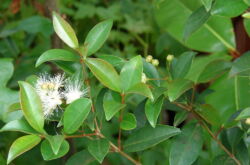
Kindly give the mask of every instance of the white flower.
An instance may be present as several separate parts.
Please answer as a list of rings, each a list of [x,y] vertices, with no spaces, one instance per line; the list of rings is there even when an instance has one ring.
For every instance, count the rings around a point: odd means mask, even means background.
[[[53,114],[54,111],[57,107],[58,106],[62,104],[62,95],[60,91],[60,87],[62,87],[64,82],[64,75],[60,74],[56,75],[57,76],[52,77],[47,74],[44,74],[39,77],[35,86],[36,88],[36,90],[42,102],[44,116],[47,117],[48,117]]]
[[[65,92],[63,94],[66,101],[66,104],[69,104],[78,99],[85,96],[87,94],[88,90],[88,89],[81,90],[81,85],[80,81],[76,80],[77,81],[70,81],[68,80],[65,86]]]

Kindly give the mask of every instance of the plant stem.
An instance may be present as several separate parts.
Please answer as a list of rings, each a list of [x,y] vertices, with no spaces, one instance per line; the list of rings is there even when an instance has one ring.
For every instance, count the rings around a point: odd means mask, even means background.
[[[121,148],[121,137],[122,133],[121,126],[119,126],[118,141],[117,140],[119,150],[121,150],[122,146]],[[122,121],[123,117],[123,109],[121,109],[119,117],[119,125]],[[122,96],[121,100],[121,104],[125,104],[125,94],[121,94],[121,98]]]
[[[66,139],[73,138],[79,138],[91,136],[95,136],[98,134],[94,133],[89,133],[91,134],[85,134],[77,135],[65,136]]]
[[[137,40],[143,47],[144,49],[144,56],[145,58],[148,54],[148,44],[137,34],[131,31],[130,32]]]

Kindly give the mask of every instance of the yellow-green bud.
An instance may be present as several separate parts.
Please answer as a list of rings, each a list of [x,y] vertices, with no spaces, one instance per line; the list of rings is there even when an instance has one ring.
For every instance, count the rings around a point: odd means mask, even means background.
[[[145,84],[147,82],[147,78],[145,73],[142,73],[141,82]]]
[[[159,64],[159,63],[158,59],[154,59],[153,58],[152,63],[154,66],[158,66]]]
[[[169,54],[166,59],[167,59],[168,62],[170,62],[174,59],[174,55]]]
[[[250,19],[250,12],[249,12],[242,14],[242,17],[245,18]]]
[[[146,58],[146,62],[151,62],[153,58],[151,55],[148,55]]]
[[[250,125],[250,118],[247,118],[245,121],[246,124]]]

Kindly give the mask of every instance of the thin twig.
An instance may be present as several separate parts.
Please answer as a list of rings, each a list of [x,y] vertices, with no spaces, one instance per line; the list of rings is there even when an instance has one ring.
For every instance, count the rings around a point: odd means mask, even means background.
[[[98,134],[94,133],[89,133],[91,134],[85,134],[77,135],[65,136],[66,139],[73,138],[79,138],[91,136],[95,136]]]

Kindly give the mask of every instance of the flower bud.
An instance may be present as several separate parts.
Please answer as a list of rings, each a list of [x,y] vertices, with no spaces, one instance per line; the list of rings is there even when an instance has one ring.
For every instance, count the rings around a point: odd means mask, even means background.
[[[174,55],[169,54],[166,59],[167,59],[168,62],[170,62],[174,59]]]
[[[154,59],[153,58],[152,63],[154,66],[158,66],[159,64],[159,63],[158,59]]]
[[[147,82],[147,78],[145,73],[142,73],[141,82],[145,84]]]
[[[247,118],[245,121],[246,124],[250,125],[250,118]]]
[[[148,55],[146,58],[146,62],[151,62],[153,58],[151,55]]]
[[[242,17],[245,18],[250,19],[250,12],[249,12],[242,14]]]

